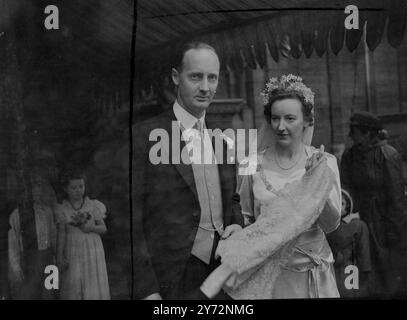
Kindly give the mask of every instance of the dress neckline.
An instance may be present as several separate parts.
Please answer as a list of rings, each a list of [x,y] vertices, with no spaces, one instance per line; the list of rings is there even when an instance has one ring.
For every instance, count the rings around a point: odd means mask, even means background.
[[[277,171],[271,169],[267,169],[263,167],[263,171],[269,172],[275,174],[279,175],[283,177],[289,177],[301,171],[305,171],[305,168],[301,168],[291,172],[292,173],[287,174]]]
[[[90,200],[88,196],[85,196],[83,200],[83,204],[81,208],[80,209],[76,209],[72,207],[71,203],[67,200],[63,200],[63,204],[65,207],[66,208],[71,210],[72,211],[84,211],[88,209],[89,209],[89,204]]]
[[[261,167],[263,171],[265,171],[277,174],[283,177],[289,177],[299,172],[304,170],[305,172],[305,168],[301,168],[294,171],[288,174],[281,173],[281,172],[270,169],[267,169],[262,166],[264,155],[267,148],[265,148],[259,152],[260,156],[260,158],[258,162],[258,169]],[[311,157],[313,152],[312,151],[312,146],[304,145],[305,152],[307,157],[307,159]]]

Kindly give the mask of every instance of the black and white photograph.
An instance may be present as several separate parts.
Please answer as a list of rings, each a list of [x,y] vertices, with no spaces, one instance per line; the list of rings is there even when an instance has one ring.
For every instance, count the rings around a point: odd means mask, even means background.
[[[252,315],[256,300],[407,300],[407,2],[402,0],[165,0],[55,0],[0,0],[0,230],[0,296],[2,300],[147,300],[149,314],[160,319],[175,315],[185,319],[199,315]],[[203,302],[195,305],[181,304],[191,300]],[[169,308],[165,299],[180,307]]]

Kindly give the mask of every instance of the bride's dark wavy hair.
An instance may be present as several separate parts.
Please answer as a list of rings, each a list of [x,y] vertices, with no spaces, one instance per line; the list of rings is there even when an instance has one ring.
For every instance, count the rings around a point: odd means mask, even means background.
[[[268,99],[268,103],[264,107],[264,115],[268,123],[271,123],[271,114],[272,116],[271,108],[274,102],[287,99],[296,99],[300,101],[302,105],[302,111],[304,118],[304,120],[308,122],[311,126],[314,125],[315,120],[315,116],[313,110],[313,105],[310,103],[305,101],[303,95],[295,91],[279,90],[276,89],[271,92]]]

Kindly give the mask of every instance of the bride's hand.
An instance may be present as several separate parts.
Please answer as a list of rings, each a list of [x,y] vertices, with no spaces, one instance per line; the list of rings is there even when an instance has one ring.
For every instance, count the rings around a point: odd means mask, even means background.
[[[229,237],[234,233],[242,229],[243,228],[239,225],[237,224],[233,224],[228,226],[227,226],[221,236],[221,240],[227,239]]]
[[[322,146],[314,152],[311,157],[307,159],[305,167],[306,171],[307,171],[314,167],[320,162],[324,155],[324,145],[320,145]]]
[[[237,224],[234,224],[227,226],[221,235],[220,239],[221,241],[219,242],[215,252],[215,257],[217,260],[220,256],[219,251],[223,244],[223,241],[221,240],[225,240],[228,238],[233,234],[238,231],[242,229],[243,228],[239,225]]]

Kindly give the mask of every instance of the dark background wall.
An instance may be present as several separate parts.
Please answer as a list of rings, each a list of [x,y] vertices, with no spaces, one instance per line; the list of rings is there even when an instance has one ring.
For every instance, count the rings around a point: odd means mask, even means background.
[[[3,34],[0,38],[0,69],[5,71],[0,74],[0,169],[2,180],[0,195],[0,273],[3,280],[0,287],[2,291],[6,289],[7,263],[7,240],[8,218],[19,198],[16,158],[20,155],[15,144],[16,137],[20,134],[24,136],[24,147],[29,155],[25,164],[29,169],[34,166],[42,166],[59,199],[59,174],[68,166],[79,166],[85,169],[88,176],[88,188],[90,196],[104,202],[108,209],[107,218],[108,234],[103,238],[112,294],[113,298],[128,298],[130,294],[130,257],[128,191],[128,119],[128,110],[123,114],[107,112],[112,109],[120,109],[122,103],[121,96],[129,93],[130,65],[130,37],[118,48],[113,51],[108,35],[103,35],[100,13],[104,5],[102,1],[55,1],[51,3],[58,6],[60,15],[60,30],[45,30],[44,25],[44,8],[49,5],[48,1],[20,1],[1,1],[2,17],[7,16],[7,23],[1,25]],[[18,129],[15,124],[17,120],[12,108],[17,102],[22,105],[23,127]],[[89,24],[92,19],[98,23]]]

